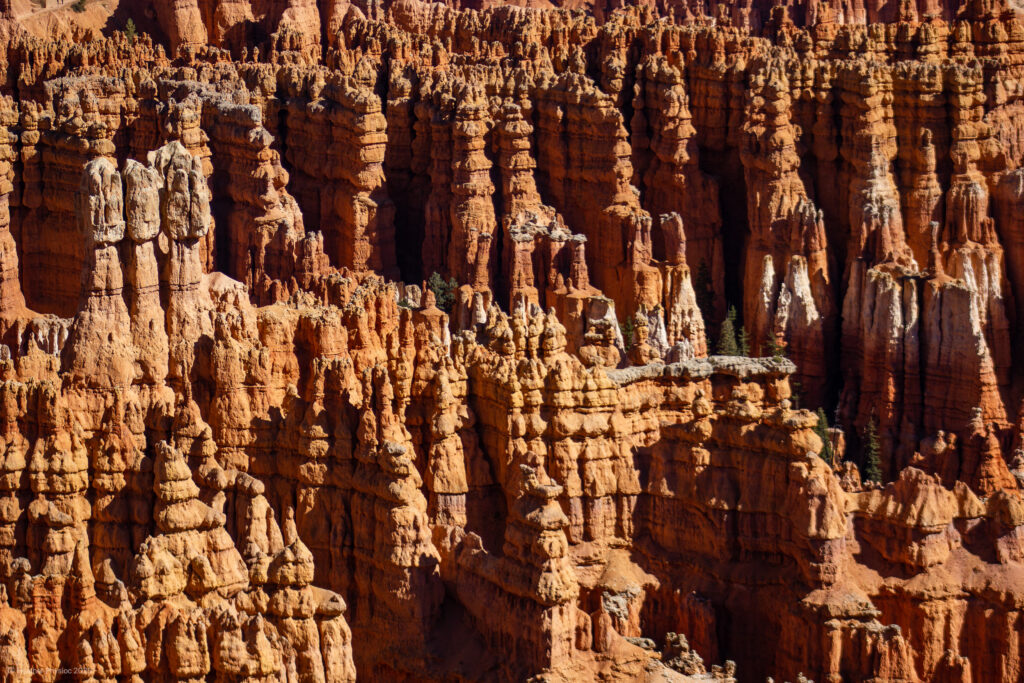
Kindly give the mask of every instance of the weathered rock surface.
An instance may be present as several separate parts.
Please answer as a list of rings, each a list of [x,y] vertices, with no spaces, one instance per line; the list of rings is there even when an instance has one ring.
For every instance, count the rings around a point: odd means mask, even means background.
[[[432,680],[726,680],[1017,681],[1024,673],[1020,623],[1024,594],[1024,382],[1018,350],[1024,303],[1024,24],[1000,2],[650,4],[570,3],[562,9],[418,2],[193,0],[154,3],[138,22],[156,36],[73,32],[79,43],[30,38],[0,0],[0,341],[0,663],[12,681],[62,681],[61,666],[83,680]],[[715,355],[733,323],[742,355]]]

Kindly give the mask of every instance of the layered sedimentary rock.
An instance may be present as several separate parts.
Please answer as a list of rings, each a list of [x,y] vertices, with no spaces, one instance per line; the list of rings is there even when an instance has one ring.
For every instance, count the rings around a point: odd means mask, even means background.
[[[735,680],[1010,681],[1019,679],[1024,463],[1018,341],[1023,299],[1024,30],[1013,9],[995,2],[877,5],[666,3],[621,8],[583,3],[584,11],[507,7],[454,8],[437,2],[180,1],[152,7],[156,37],[119,34],[71,45],[32,38],[4,23],[0,160],[0,665],[50,681],[67,665],[93,680],[311,680]]]
[[[791,118],[788,81],[782,63],[769,61],[751,66],[746,116],[740,149],[748,195],[749,241],[745,255],[744,292],[755,296],[744,296],[744,320],[755,351],[764,351],[771,342],[784,345],[797,365],[799,378],[812,405],[823,404],[828,369],[835,361],[826,354],[834,340],[835,319],[826,236],[822,213],[809,198],[799,171],[800,162]]]

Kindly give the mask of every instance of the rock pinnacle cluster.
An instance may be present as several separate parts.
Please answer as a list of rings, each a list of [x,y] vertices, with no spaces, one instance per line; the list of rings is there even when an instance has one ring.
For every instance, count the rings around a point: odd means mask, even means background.
[[[425,2],[421,0],[80,0],[63,4],[0,0],[0,680],[5,683],[471,681],[1010,683],[1024,678],[1024,260],[1024,14],[1009,0],[838,0]]]

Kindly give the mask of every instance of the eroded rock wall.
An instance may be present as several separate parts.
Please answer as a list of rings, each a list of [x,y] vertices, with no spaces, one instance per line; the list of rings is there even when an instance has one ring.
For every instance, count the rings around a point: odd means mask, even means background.
[[[1016,680],[1020,677],[1021,389],[1015,347],[1020,319],[1024,29],[1011,8],[992,2],[921,6],[587,6],[587,11],[449,7],[439,3],[196,2],[165,3],[155,12],[168,46],[123,35],[73,45],[2,34],[8,76],[0,106],[0,524],[0,664],[53,681],[59,663],[99,680],[268,680],[283,670],[309,681],[497,679],[750,680]],[[743,355],[716,355],[728,309],[736,308]]]

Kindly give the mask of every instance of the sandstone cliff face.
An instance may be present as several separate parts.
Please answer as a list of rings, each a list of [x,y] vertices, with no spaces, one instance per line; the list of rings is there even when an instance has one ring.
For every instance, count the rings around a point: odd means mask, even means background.
[[[96,680],[314,680],[737,680],[1009,681],[1021,678],[1020,614],[1024,527],[1021,383],[1015,343],[1022,314],[1024,29],[1011,9],[993,2],[910,5],[664,3],[625,8],[579,3],[586,11],[508,7],[453,8],[440,3],[193,0],[153,8],[167,44],[119,35],[72,45],[1,33],[6,72],[0,117],[0,659],[16,680],[56,680],[59,665]],[[715,355],[729,308],[736,307],[746,355]],[[826,430],[812,410],[822,407],[839,429]]]

